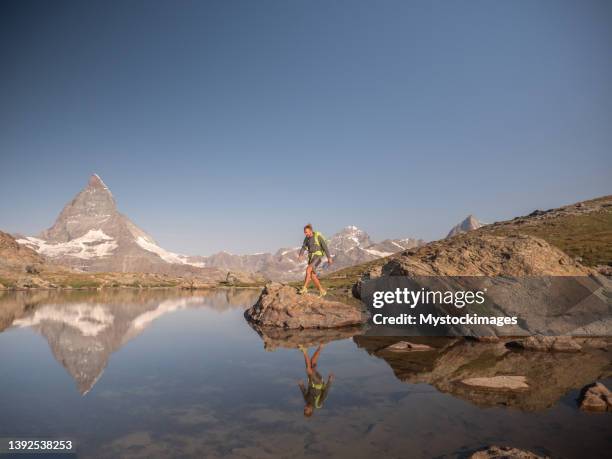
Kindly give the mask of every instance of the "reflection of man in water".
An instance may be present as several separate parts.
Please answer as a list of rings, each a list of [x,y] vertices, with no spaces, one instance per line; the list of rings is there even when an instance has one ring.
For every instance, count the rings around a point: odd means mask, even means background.
[[[334,379],[334,375],[330,373],[326,383],[317,369],[317,362],[323,345],[319,345],[311,359],[308,355],[307,349],[301,346],[300,349],[304,356],[307,375],[307,386],[300,380],[298,384],[303,395],[305,403],[304,410],[304,416],[308,417],[312,416],[314,409],[318,409],[322,407],[325,400],[329,392],[332,383]]]

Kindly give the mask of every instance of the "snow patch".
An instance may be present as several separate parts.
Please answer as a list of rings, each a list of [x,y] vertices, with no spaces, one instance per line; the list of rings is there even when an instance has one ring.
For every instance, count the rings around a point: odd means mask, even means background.
[[[393,254],[393,252],[384,252],[373,249],[364,249],[366,252],[374,256],[379,257],[385,257],[389,256]]]
[[[142,248],[157,255],[165,261],[169,263],[180,264],[188,264],[185,256],[168,251],[160,247],[156,243],[145,237],[140,236],[136,239],[136,243]]]
[[[188,256],[171,252],[157,245],[155,242],[148,238],[143,236],[136,237],[136,243],[142,248],[157,255],[165,261],[172,264],[182,264],[202,268],[206,266],[206,262],[190,262]]]
[[[82,259],[103,258],[111,255],[118,246],[114,238],[107,235],[101,230],[90,230],[84,235],[65,243],[50,243],[42,239],[31,237],[16,240],[19,244],[25,245],[46,256],[53,258],[53,257],[68,256]]]

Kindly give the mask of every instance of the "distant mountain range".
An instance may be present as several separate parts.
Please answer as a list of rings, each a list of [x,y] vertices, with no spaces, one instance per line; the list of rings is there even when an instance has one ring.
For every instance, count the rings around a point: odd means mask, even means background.
[[[282,248],[273,253],[263,253],[247,255],[237,255],[221,252],[208,256],[193,256],[178,254],[160,247],[152,237],[119,211],[112,193],[99,176],[94,174],[90,178],[86,187],[80,192],[63,209],[52,226],[36,237],[19,237],[18,243],[34,250],[51,261],[84,271],[97,272],[141,272],[177,275],[189,274],[194,275],[207,270],[241,271],[261,274],[270,280],[292,280],[302,275],[306,263],[297,261],[299,246]],[[332,266],[335,270],[387,256],[402,250],[422,245],[426,242],[415,238],[389,239],[376,243],[365,232],[354,226],[347,226],[327,240],[335,262]]]

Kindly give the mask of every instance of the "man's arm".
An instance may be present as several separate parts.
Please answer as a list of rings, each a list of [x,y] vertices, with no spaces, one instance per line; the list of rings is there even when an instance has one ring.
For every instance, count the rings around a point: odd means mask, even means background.
[[[299,252],[298,258],[301,259],[304,253],[307,248],[307,238],[304,238],[304,240],[301,248]]]
[[[298,385],[303,396],[306,400],[307,392],[306,387],[302,381],[300,381],[299,380]]]

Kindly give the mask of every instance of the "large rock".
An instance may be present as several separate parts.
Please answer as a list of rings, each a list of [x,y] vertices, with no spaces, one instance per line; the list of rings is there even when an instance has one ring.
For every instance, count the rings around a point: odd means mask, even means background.
[[[612,393],[602,384],[597,382],[582,389],[582,396],[580,404],[580,409],[587,411],[612,411]]]
[[[250,321],[260,326],[271,327],[278,327],[291,329],[306,328],[329,328],[342,327],[366,323],[368,316],[361,306],[348,304],[319,297],[315,295],[299,295],[294,287],[278,283],[268,283],[264,289],[255,305],[245,311],[245,318]]]
[[[487,449],[475,452],[470,457],[470,459],[547,459],[547,456],[541,456],[526,450],[522,450],[517,448],[509,447],[490,446]]]
[[[468,233],[452,238],[431,243],[417,249],[407,250],[387,263],[383,268],[383,275],[400,276],[560,276],[585,276],[591,274],[592,270],[580,265],[562,251],[552,246],[542,239],[525,235],[499,236],[478,232],[478,234]]]

